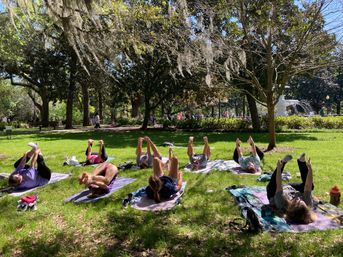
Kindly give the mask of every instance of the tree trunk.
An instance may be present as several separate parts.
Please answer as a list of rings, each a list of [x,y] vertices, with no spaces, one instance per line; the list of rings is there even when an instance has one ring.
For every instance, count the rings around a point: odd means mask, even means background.
[[[47,97],[45,96],[40,98],[42,99],[41,119],[42,121],[41,123],[42,127],[48,127],[49,125],[49,101]]]
[[[259,131],[261,128],[261,126],[259,116],[255,99],[249,94],[246,94],[246,96],[250,112],[252,123],[253,128],[255,131]]]
[[[114,126],[116,123],[116,108],[112,107],[114,108],[111,108],[111,122]]]
[[[70,64],[70,73],[69,84],[67,100],[66,113],[66,121],[65,128],[68,129],[72,129],[73,117],[73,105],[74,95],[76,87],[76,80],[77,62],[77,57],[74,51],[72,49]]]
[[[275,146],[276,148],[276,140],[275,121],[275,114],[273,100],[273,94],[274,93],[270,92],[268,93],[267,94],[267,108],[268,114],[267,112],[268,118],[268,128],[269,140],[269,144],[267,150],[272,150]]]
[[[150,116],[151,107],[150,104],[149,97],[145,96],[144,102],[145,106],[144,117],[143,123],[141,128],[142,130],[146,130],[147,129]]]
[[[341,102],[338,100],[336,104],[336,111],[337,115],[340,115],[341,111]]]
[[[141,104],[141,97],[137,96],[139,97],[135,97],[131,98],[131,107],[132,105],[131,116],[133,118],[137,118],[139,115],[139,108]]]
[[[245,95],[243,95],[242,104],[242,115],[244,119],[246,116],[246,108]]]
[[[89,93],[88,86],[85,84],[83,82],[81,86],[83,98],[83,126],[88,126],[90,125],[89,108]]]
[[[103,120],[103,98],[101,89],[99,89],[98,92],[98,98],[99,106],[98,104],[99,112],[100,120],[104,121]]]
[[[37,106],[40,111],[41,119],[41,123],[42,127],[48,127],[49,125],[49,99],[47,95],[47,91],[45,87],[40,87],[39,91],[39,95],[42,101],[42,103],[41,105],[37,103],[34,101],[35,106]],[[33,97],[32,99],[34,100]]]

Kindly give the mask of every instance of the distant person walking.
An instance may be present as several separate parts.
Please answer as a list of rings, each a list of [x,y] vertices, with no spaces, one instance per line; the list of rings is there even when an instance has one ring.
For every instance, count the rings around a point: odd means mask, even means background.
[[[95,125],[94,129],[95,128],[100,128],[100,117],[98,113],[97,112],[94,119]]]

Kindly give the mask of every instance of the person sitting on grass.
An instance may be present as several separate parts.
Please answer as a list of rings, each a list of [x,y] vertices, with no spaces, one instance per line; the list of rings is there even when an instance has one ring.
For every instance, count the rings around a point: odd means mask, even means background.
[[[201,154],[196,154],[194,151],[193,147],[193,143],[194,137],[190,136],[192,137],[189,137],[187,153],[189,157],[189,160],[191,164],[191,169],[193,170],[197,170],[201,169],[206,168],[208,160],[210,159],[210,153],[211,155],[210,147],[209,145],[207,136],[204,136],[203,138],[204,144],[203,153]]]
[[[154,166],[153,165],[153,159],[156,157],[162,160],[162,157],[158,150],[156,146],[148,136],[143,137],[145,138],[139,137],[138,140],[136,151],[136,162],[137,166],[143,169]],[[147,144],[147,151],[143,153],[142,148],[143,140],[145,140]],[[162,163],[164,168],[165,164]],[[154,153],[151,153],[151,149],[152,151]]]
[[[97,164],[105,162],[108,158],[107,154],[106,153],[104,142],[103,140],[99,140],[99,146],[100,144],[99,153],[94,153],[92,152],[92,148],[94,140],[92,139],[88,139],[88,145],[85,153],[86,157],[86,161],[82,164],[84,165],[88,165]]]
[[[282,160],[278,160],[276,169],[273,174],[271,179],[267,186],[267,196],[271,205],[279,212],[284,215],[285,219],[291,223],[302,224],[307,224],[313,222],[316,218],[316,216],[311,209],[313,202],[312,196],[313,184],[313,176],[312,165],[310,159],[306,162],[305,159],[305,154],[302,154],[298,160],[297,159],[299,169],[301,174],[302,182],[300,183],[289,183],[296,191],[296,195],[291,195],[283,191],[281,173],[282,173],[286,163],[291,159],[291,156],[287,156]]]
[[[238,137],[236,140],[236,146],[234,152],[233,159],[240,165],[243,170],[249,173],[257,173],[262,171],[261,166],[261,161],[264,157],[264,153],[256,146],[251,136],[250,136],[247,142],[250,144],[251,148],[251,155],[247,156],[243,156],[243,153],[241,149],[241,141]]]
[[[168,176],[165,176],[163,170],[163,163],[159,158],[155,157],[153,161],[153,175],[149,177],[149,185],[146,189],[146,193],[149,198],[155,200],[158,204],[162,200],[168,200],[171,196],[175,194],[181,189],[182,185],[182,172],[179,171],[179,165],[177,157],[172,156],[170,160],[170,165],[169,172]]]
[[[114,164],[110,163],[102,163],[94,169],[94,170],[91,174],[85,172],[78,178],[80,185],[83,184],[87,186],[91,191],[90,195],[87,196],[91,198],[99,196],[108,193],[110,190],[109,186],[117,176],[119,172],[118,173],[118,169]]]
[[[9,177],[8,182],[9,186],[13,186],[15,190],[25,190],[40,186],[47,184],[50,180],[51,176],[51,171],[46,165],[41,151],[36,144],[32,143],[27,144],[33,149],[23,154],[23,155],[20,159],[15,162],[14,167],[16,168]],[[31,159],[30,165],[26,163]]]

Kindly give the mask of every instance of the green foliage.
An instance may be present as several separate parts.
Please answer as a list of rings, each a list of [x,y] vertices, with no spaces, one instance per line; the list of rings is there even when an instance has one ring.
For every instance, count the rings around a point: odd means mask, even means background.
[[[142,123],[142,121],[138,119],[131,118],[127,118],[121,117],[116,119],[116,125],[121,126],[130,126],[141,125]]]
[[[158,121],[166,127],[171,126],[175,126],[180,129],[187,129],[210,130],[214,130],[235,131],[252,129],[252,125],[250,120],[246,119],[236,118],[205,118],[200,120],[192,119],[177,121],[162,120]],[[343,127],[343,117],[339,116],[325,117],[316,116],[312,117],[292,116],[286,117],[276,117],[275,122],[276,129],[279,131],[286,129],[342,129]],[[267,121],[266,117],[262,117],[262,128],[267,128]]]
[[[120,171],[120,176],[135,178],[135,182],[124,187],[98,202],[89,204],[78,204],[66,203],[63,199],[85,189],[77,182],[77,177],[85,171],[91,172],[93,167],[70,167],[61,165],[66,155],[76,155],[78,160],[83,160],[88,138],[104,139],[108,155],[115,156],[113,163],[117,164],[129,160],[134,160],[137,141],[137,137],[147,135],[158,145],[166,141],[173,142],[179,146],[187,146],[187,138],[192,134],[195,138],[195,146],[201,146],[204,133],[137,131],[115,133],[96,131],[79,133],[35,133],[14,131],[13,140],[7,140],[6,136],[0,135],[0,155],[1,171],[10,173],[13,169],[13,162],[28,149],[27,142],[32,141],[38,143],[44,154],[47,165],[55,172],[70,173],[71,177],[63,181],[36,189],[33,193],[39,194],[38,211],[21,213],[15,210],[18,197],[4,196],[0,198],[1,227],[0,240],[1,256],[7,257],[18,256],[161,256],[197,256],[201,257],[212,256],[341,256],[343,240],[342,229],[337,229],[304,233],[263,233],[253,234],[232,229],[229,222],[240,217],[237,205],[224,188],[236,184],[265,186],[266,183],[256,182],[256,176],[235,175],[227,172],[215,171],[207,175],[190,173],[183,173],[187,186],[181,204],[171,211],[156,213],[138,211],[131,208],[122,208],[121,201],[127,194],[147,185],[148,178],[152,173],[152,169]],[[339,132],[326,131],[311,133],[278,133],[279,151],[266,152],[264,167],[265,172],[274,169],[277,160],[288,154],[292,154],[295,160],[304,151],[313,163],[315,184],[314,195],[325,201],[329,200],[328,190],[335,184],[341,181],[342,164],[338,161],[343,150],[343,133]],[[232,157],[236,136],[246,140],[251,133],[206,133],[212,148],[211,159],[228,159]],[[186,148],[175,148],[174,152],[180,161],[180,170],[188,161]],[[299,182],[297,162],[293,160],[287,164],[287,169],[292,175],[292,182]],[[266,133],[252,134],[258,146],[264,147],[268,144]],[[168,155],[168,147],[158,147],[163,157]]]

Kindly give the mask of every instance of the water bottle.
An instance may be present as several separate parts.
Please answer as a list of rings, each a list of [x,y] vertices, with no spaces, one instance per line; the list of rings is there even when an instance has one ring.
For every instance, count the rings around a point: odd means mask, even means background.
[[[340,198],[341,194],[339,189],[335,184],[335,186],[331,188],[330,193],[330,203],[336,206],[338,206],[340,202]]]

